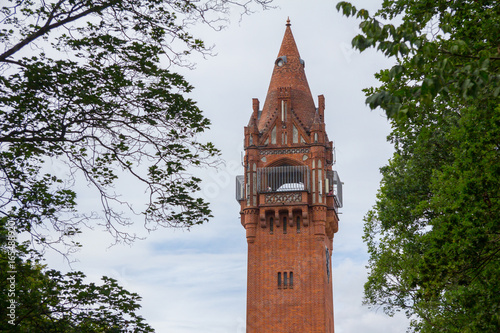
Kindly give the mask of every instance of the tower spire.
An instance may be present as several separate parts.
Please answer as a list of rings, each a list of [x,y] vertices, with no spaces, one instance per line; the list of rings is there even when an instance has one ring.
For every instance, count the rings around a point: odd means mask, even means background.
[[[291,108],[300,121],[308,130],[312,123],[316,109],[314,103],[307,80],[305,73],[305,62],[301,59],[291,28],[289,17],[287,20],[285,32],[277,58],[274,63],[274,67],[267,95],[260,118],[258,122],[258,127],[260,131],[265,131],[274,117],[276,113],[280,108],[279,91],[283,91],[285,88],[290,91],[290,96]]]

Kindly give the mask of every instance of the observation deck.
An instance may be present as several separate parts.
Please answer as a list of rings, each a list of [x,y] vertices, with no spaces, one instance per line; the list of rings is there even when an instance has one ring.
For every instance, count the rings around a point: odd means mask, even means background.
[[[256,190],[259,196],[259,201],[262,206],[266,206],[281,205],[285,203],[307,204],[311,189],[313,187],[318,189],[319,195],[327,197],[326,202],[328,206],[334,206],[337,214],[338,208],[342,208],[342,183],[337,171],[327,170],[325,179],[319,180],[312,187],[311,176],[311,172],[308,166],[278,166],[276,167],[266,167],[257,169]],[[245,189],[245,177],[242,175],[236,177],[236,200],[239,202],[248,198],[250,190],[248,181]],[[328,204],[330,200],[334,201],[333,205]]]

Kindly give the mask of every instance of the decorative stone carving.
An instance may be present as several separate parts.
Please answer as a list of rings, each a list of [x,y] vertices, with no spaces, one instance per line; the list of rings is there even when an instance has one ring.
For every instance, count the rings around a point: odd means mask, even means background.
[[[277,154],[281,155],[290,154],[307,154],[309,153],[309,149],[307,148],[291,148],[287,149],[282,149],[268,150],[264,150],[260,151],[261,155],[272,155]]]
[[[283,193],[276,193],[266,194],[265,199],[265,203],[268,204],[287,202],[301,202],[302,200],[302,196],[301,192],[285,192]]]

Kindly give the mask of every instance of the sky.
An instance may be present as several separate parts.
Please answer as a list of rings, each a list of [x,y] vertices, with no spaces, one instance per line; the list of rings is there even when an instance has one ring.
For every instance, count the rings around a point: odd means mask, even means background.
[[[351,48],[351,41],[358,31],[356,19],[344,17],[334,9],[337,1],[319,0],[283,0],[274,2],[279,8],[257,12],[240,20],[236,12],[227,28],[218,32],[202,27],[195,28],[195,34],[214,47],[215,57],[193,57],[197,64],[195,70],[179,69],[196,89],[191,95],[212,122],[212,127],[202,139],[212,141],[221,151],[226,164],[218,169],[204,169],[201,195],[211,202],[214,217],[209,223],[186,230],[160,229],[150,234],[139,230],[146,239],[135,242],[132,246],[120,245],[110,246],[112,238],[98,228],[86,230],[79,240],[84,246],[75,256],[71,269],[85,271],[89,281],[98,281],[102,274],[117,279],[125,288],[142,296],[140,313],[157,332],[192,333],[245,333],[246,278],[247,242],[239,218],[239,205],[235,199],[235,176],[243,173],[241,162],[243,131],[252,112],[252,97],[264,103],[274,63],[284,34],[286,19],[290,17],[292,30],[300,53],[306,64],[305,70],[311,91],[317,104],[317,96],[323,94],[326,100],[325,120],[327,133],[335,145],[337,162],[334,166],[344,184],[344,206],[341,210],[339,230],[334,239],[333,266],[335,333],[361,332],[378,333],[404,332],[408,323],[403,314],[390,318],[380,309],[370,309],[362,304],[368,254],[362,239],[364,214],[374,205],[380,180],[379,168],[386,164],[392,153],[392,146],[385,140],[391,128],[382,111],[369,109],[364,102],[363,88],[378,85],[372,74],[391,65],[393,61],[372,50],[361,54]],[[49,266],[66,271],[70,269],[66,261],[57,254],[48,254]],[[352,1],[359,8],[365,8],[373,12],[382,0]],[[133,193],[136,189],[129,188],[125,182],[117,186],[120,190]]]

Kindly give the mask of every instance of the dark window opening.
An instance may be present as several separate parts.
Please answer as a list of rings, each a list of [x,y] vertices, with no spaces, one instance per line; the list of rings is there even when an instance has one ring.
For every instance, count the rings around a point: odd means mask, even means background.
[[[326,264],[326,269],[328,281],[329,283],[330,279],[331,270],[330,263],[330,254],[328,248],[325,248]]]
[[[283,217],[283,233],[285,233],[286,235],[287,231],[287,218],[285,217]]]
[[[297,216],[296,221],[297,234],[298,233],[300,233],[300,216]]]
[[[270,232],[272,235],[274,228],[274,221],[273,217],[270,217]]]
[[[278,272],[277,277],[278,281],[278,289],[293,289],[294,285],[294,279],[293,272]]]

